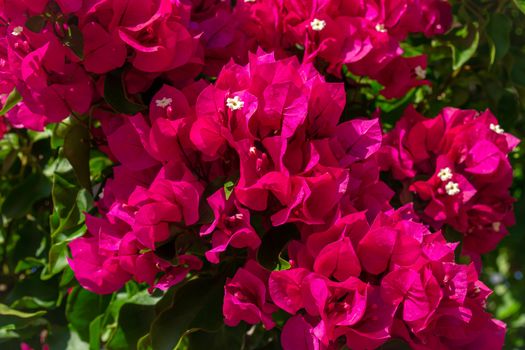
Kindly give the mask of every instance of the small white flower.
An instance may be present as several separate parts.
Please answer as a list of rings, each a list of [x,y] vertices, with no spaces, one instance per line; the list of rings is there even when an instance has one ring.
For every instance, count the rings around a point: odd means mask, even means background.
[[[387,32],[387,30],[384,25],[385,24],[378,23],[375,27],[376,31],[383,33]]]
[[[419,66],[415,67],[414,71],[418,79],[423,80],[426,78],[426,70],[422,68],[422,67],[418,65]]]
[[[158,99],[154,102],[156,102],[156,106],[161,108],[165,108],[169,106],[171,106],[173,100],[172,99],[172,98],[165,97],[161,99]]]
[[[500,232],[501,226],[501,222],[494,222],[493,224],[492,222],[492,227],[495,232]]]
[[[18,36],[22,33],[24,28],[21,26],[16,26],[18,27],[13,28],[12,35],[17,36]]]
[[[241,100],[239,96],[235,96],[232,98],[227,98],[226,105],[230,110],[235,111],[233,110],[238,110],[244,107],[244,101]]]
[[[491,123],[489,126],[491,130],[499,134],[500,134],[504,133],[504,129],[502,128],[501,127],[499,124],[495,124]]]
[[[439,171],[437,175],[440,179],[442,181],[447,181],[451,179],[452,179],[453,175],[451,170],[449,167],[445,167]]]
[[[316,31],[320,31],[324,29],[326,25],[326,21],[315,18],[310,23],[312,30]]]
[[[458,183],[450,181],[450,182],[447,183],[445,187],[446,192],[449,196],[453,196],[461,192]]]

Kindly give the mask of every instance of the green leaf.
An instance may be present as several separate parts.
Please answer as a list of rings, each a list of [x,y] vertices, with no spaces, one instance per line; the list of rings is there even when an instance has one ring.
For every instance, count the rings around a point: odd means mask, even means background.
[[[81,339],[88,342],[90,338],[90,325],[93,320],[104,312],[109,303],[111,296],[105,295],[98,295],[90,292],[80,287],[77,287],[72,291],[68,297],[66,307],[66,315],[71,327],[77,331]]]
[[[273,270],[278,271],[287,270],[291,268],[291,264],[286,260],[280,257],[279,256],[278,263],[277,267]]]
[[[126,292],[118,293],[108,307],[106,314],[110,314],[117,322],[117,327],[110,335],[107,344],[107,348],[113,350],[125,350],[139,348],[138,342],[140,342],[139,338],[148,332],[155,316],[156,305],[160,298],[149,293],[145,290],[139,291],[135,290],[136,286],[133,282],[129,282],[126,286]],[[135,317],[138,313],[142,316],[139,318]]]
[[[227,201],[228,200],[229,200],[233,192],[235,185],[236,184],[232,181],[229,181],[224,184],[225,197]]]
[[[123,78],[121,69],[107,74],[105,79],[104,86],[104,97],[107,103],[117,112],[129,115],[134,115],[146,109],[145,105],[140,104],[130,101],[125,91],[125,84],[123,84]]]
[[[83,35],[81,31],[78,26],[74,25],[69,25],[66,35],[62,40],[62,42],[65,46],[69,47],[72,51],[78,58],[83,59],[84,57],[83,52],[84,48],[84,44]]]
[[[276,227],[273,227],[262,237],[262,241],[257,253],[257,259],[260,264],[267,269],[272,270],[278,266],[280,254],[288,243],[292,240],[296,239],[300,239],[300,235],[299,231],[295,225],[290,223]]]
[[[25,24],[26,27],[33,32],[38,33],[40,33],[44,28],[46,24],[46,20],[44,16],[40,15],[35,15],[37,16],[32,16],[28,18]]]
[[[68,255],[67,244],[74,239],[83,235],[86,231],[83,212],[88,211],[92,206],[92,197],[85,189],[79,190],[79,188],[71,183],[71,179],[67,179],[67,174],[62,176],[55,172],[53,179],[53,187],[52,194],[54,211],[50,218],[51,240],[51,246],[48,257],[48,262],[41,274],[41,278],[47,279],[62,271],[67,265],[67,259]],[[75,177],[72,173],[69,177]]]
[[[515,57],[515,59],[511,72],[511,78],[513,82],[519,85],[524,86],[525,86],[525,60],[520,57]]]
[[[5,103],[0,111],[0,116],[3,116],[7,113],[20,102],[22,101],[22,97],[19,93],[15,87],[10,93],[7,98]]]
[[[38,311],[30,313],[17,310],[10,307],[4,304],[0,304],[0,328],[4,328],[7,327],[13,331],[22,328],[26,327],[34,323],[38,323],[38,321],[42,316],[46,314],[46,311]]]
[[[50,219],[51,225],[51,234],[52,238],[58,238],[59,233],[65,235],[60,241],[66,238],[75,238],[82,227],[84,220],[82,212],[90,210],[93,204],[92,196],[85,190],[81,190],[75,185],[71,183],[67,176],[62,176],[56,173],[53,178],[52,198],[53,200],[54,212]]]
[[[48,309],[54,308],[52,307],[56,305],[54,300],[50,301],[46,301],[38,299],[38,298],[28,296],[24,296],[19,298],[12,304],[13,307],[27,309],[39,309],[43,308]]]
[[[218,329],[223,323],[222,317],[223,281],[206,278],[197,278],[188,282],[180,287],[174,294],[171,307],[161,312],[152,324],[150,333],[153,349],[158,350],[173,350],[185,335],[203,329],[213,331]]]
[[[195,350],[212,350],[235,349],[242,349],[247,327],[245,323],[241,323],[238,327],[228,327],[224,325],[218,330],[213,332],[199,331],[192,333],[188,335],[189,340],[188,345],[188,349]]]
[[[2,304],[0,304],[0,315],[5,316],[10,316],[23,319],[28,319],[40,317],[46,313],[45,311],[39,311],[31,313],[21,311],[13,309],[6,305]]]
[[[462,67],[465,63],[473,57],[477,50],[479,43],[480,36],[477,24],[473,23],[461,27],[458,31],[456,31],[454,39],[446,44],[451,48],[452,52],[452,56],[453,62],[452,63],[453,70],[457,70]]]
[[[104,316],[105,315],[101,314],[92,321],[89,326],[89,346],[90,350],[100,350],[101,346],[101,336]]]
[[[146,336],[141,337],[137,343],[137,349],[140,350],[152,350],[153,348],[151,342],[151,338],[149,334],[145,335]]]
[[[87,128],[80,124],[74,124],[69,129],[65,138],[63,147],[65,156],[71,164],[80,185],[89,191],[91,191],[90,168],[90,134]]]
[[[129,349],[137,349],[138,342],[143,336],[147,335],[151,325],[155,318],[155,307],[152,305],[145,305],[129,303],[125,303],[121,308],[119,316],[119,324],[124,334]],[[140,314],[140,318],[136,316]]]
[[[491,65],[495,61],[499,61],[502,57],[506,55],[509,50],[510,46],[510,35],[512,28],[512,23],[509,17],[499,13],[494,13],[490,18],[486,28],[491,48]]]
[[[514,0],[514,3],[519,10],[521,10],[521,12],[525,14],[525,0]]]
[[[48,179],[41,174],[36,173],[30,175],[26,178],[17,186],[13,188],[6,198],[2,206],[2,214],[8,218],[21,218],[31,211],[33,204],[42,199],[48,197],[51,193],[51,185]]]
[[[46,280],[61,272],[68,265],[67,258],[68,257],[67,250],[67,242],[61,242],[52,245],[49,252],[47,264],[42,271],[41,276],[42,279]]]

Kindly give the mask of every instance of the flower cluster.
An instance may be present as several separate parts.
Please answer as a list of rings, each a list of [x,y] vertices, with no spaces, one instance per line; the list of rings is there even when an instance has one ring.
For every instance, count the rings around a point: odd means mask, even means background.
[[[3,24],[0,29],[0,63],[2,78],[0,93],[7,94],[14,91],[22,97],[22,102],[6,114],[11,126],[42,130],[46,124],[60,121],[72,114],[81,115],[89,112],[90,108],[101,101],[101,92],[106,74],[129,64],[124,74],[127,91],[133,94],[146,91],[156,79],[161,77],[173,84],[181,84],[194,78],[200,71],[203,64],[203,50],[199,36],[201,32],[197,25],[190,21],[191,6],[180,1],[160,0],[145,1],[135,0],[126,1],[108,0],[86,1],[79,0],[71,1],[23,1],[5,0],[0,11],[0,19]]]
[[[283,349],[333,349],[344,343],[351,349],[369,349],[378,347],[390,338],[402,338],[415,349],[494,349],[502,347],[506,327],[484,311],[484,303],[490,293],[485,285],[479,281],[474,266],[454,264],[454,251],[456,244],[446,242],[440,232],[432,233],[423,225],[416,222],[411,206],[405,206],[400,209],[379,214],[369,226],[364,213],[353,213],[340,218],[330,227],[304,234],[300,242],[294,242],[289,248],[292,269],[272,272],[268,279],[268,292],[273,303],[292,316],[283,327],[282,338]],[[253,310],[225,304],[225,315],[242,315],[244,320],[250,322]],[[256,310],[267,318],[272,309],[266,306]],[[239,271],[233,280],[247,278]],[[249,291],[252,285],[237,282]],[[262,306],[251,299],[253,305]]]
[[[445,0],[337,0],[312,1],[240,0],[234,6],[222,0],[0,0],[0,97],[7,117],[0,119],[0,136],[11,127],[38,130],[71,116],[79,120],[88,119],[92,140],[116,164],[96,203],[97,214],[85,214],[87,234],[70,242],[70,265],[82,287],[101,294],[116,292],[131,280],[147,284],[151,290],[165,290],[199,273],[224,273],[224,324],[261,323],[267,330],[276,326],[275,313],[287,314],[281,337],[283,349],[372,349],[391,339],[401,339],[416,349],[501,349],[506,327],[484,310],[489,290],[478,278],[478,266],[455,263],[456,243],[447,242],[439,229],[453,229],[464,234],[463,251],[475,258],[493,248],[513,222],[511,187],[512,171],[507,156],[519,141],[502,130],[493,114],[447,108],[436,118],[428,119],[409,108],[393,130],[383,135],[378,112],[369,118],[344,115],[347,92],[340,76],[368,76],[383,85],[382,95],[397,99],[416,86],[426,84],[426,56],[404,57],[401,43],[411,32],[430,36],[446,32],[452,23],[451,5]],[[286,263],[277,268],[263,258],[269,245],[276,251],[276,259]],[[402,184],[397,194],[382,179]]]
[[[139,114],[132,117],[96,112],[106,136],[111,156],[121,164],[114,171],[114,178],[106,184],[103,199],[99,201],[99,210],[106,218],[87,217],[87,225],[91,235],[74,241],[71,245],[73,257],[71,265],[83,285],[97,292],[111,292],[121,287],[132,275],[137,280],[158,288],[166,288],[175,283],[191,269],[199,269],[202,264],[193,256],[184,254],[185,245],[177,246],[177,269],[162,261],[154,251],[167,242],[194,235],[211,236],[211,248],[205,253],[208,261],[218,264],[221,254],[230,246],[255,251],[260,244],[260,238],[251,222],[251,214],[264,212],[265,228],[294,223],[310,226],[331,224],[344,213],[367,210],[370,218],[390,207],[388,202],[393,193],[379,179],[379,168],[373,155],[380,148],[381,134],[378,119],[357,119],[338,124],[345,102],[344,88],[341,83],[327,83],[309,64],[301,65],[294,57],[276,62],[272,54],[261,53],[250,56],[250,64],[242,66],[232,63],[225,66],[214,85],[198,84],[189,94],[166,85],[153,96],[148,117]],[[222,184],[231,178],[232,191],[226,191]],[[211,221],[203,217],[202,204],[208,210]],[[197,97],[189,95],[200,89]]]
[[[448,2],[440,0],[390,0],[386,1],[358,0],[293,1],[258,0],[246,1],[236,9],[240,16],[247,16],[246,20],[240,28],[249,35],[249,39],[264,48],[278,52],[300,50],[306,62],[324,61],[327,66],[327,71],[337,76],[341,76],[341,69],[344,64],[352,73],[374,79],[385,86],[381,93],[388,98],[398,98],[403,96],[410,88],[429,83],[425,80],[426,74],[426,56],[402,57],[403,51],[399,44],[410,33],[422,33],[427,36],[441,34],[447,31],[452,22],[451,10]]]
[[[268,330],[276,324],[271,315],[280,309],[292,315],[283,328],[282,343],[285,349],[334,348],[345,343],[356,349],[375,348],[391,338],[403,339],[416,348],[497,348],[502,346],[505,327],[484,311],[485,301],[490,292],[478,279],[474,266],[454,264],[455,244],[446,242],[440,232],[433,233],[418,221],[410,205],[394,211],[389,204],[392,193],[378,177],[378,157],[382,136],[377,119],[355,119],[339,124],[345,98],[341,83],[328,83],[308,64],[299,64],[295,58],[276,61],[272,55],[261,53],[251,56],[247,67],[231,63],[225,66],[214,85],[200,85],[183,92],[166,85],[152,98],[149,116],[99,116],[113,157],[120,162],[113,179],[107,183],[99,208],[104,218],[87,217],[90,234],[71,243],[73,257],[70,263],[80,282],[87,288],[100,293],[113,292],[131,278],[163,290],[181,281],[189,271],[202,269],[203,263],[194,253],[192,239],[211,237],[205,256],[209,263],[219,263],[230,247],[248,249],[248,261],[226,283],[223,309],[226,325],[234,326],[243,321],[253,324],[262,322]],[[261,243],[260,232],[275,229],[299,231],[287,250],[291,269],[271,272],[254,260]],[[231,189],[215,184],[217,179],[231,179]],[[164,255],[166,244],[176,250],[168,260]],[[253,217],[261,218],[262,223],[255,226]],[[203,202],[211,215],[206,219]]]
[[[507,133],[500,127],[496,118],[488,111],[481,113],[471,110],[445,109],[437,116],[431,119],[425,118],[410,107],[393,129],[385,136],[380,158],[382,169],[390,171],[393,178],[402,182],[402,193],[399,198],[411,198],[410,193],[416,194],[414,200],[418,202],[418,213],[423,221],[439,229],[445,224],[464,235],[464,252],[474,256],[485,253],[495,248],[497,244],[507,233],[507,227],[515,223],[512,205],[514,201],[509,191],[513,175],[508,155],[519,143],[518,139]]]
[[[399,43],[410,33],[423,33],[428,36],[445,32],[451,23],[450,4],[441,0],[393,0],[379,4],[375,1],[332,1],[299,3],[292,1],[279,2],[272,0],[241,1],[233,8],[222,1],[194,1],[190,3],[169,0],[129,1],[104,0],[88,1],[22,1],[6,0],[0,15],[3,24],[0,29],[0,66],[2,79],[0,93],[6,96],[13,90],[24,100],[6,115],[12,126],[41,130],[46,124],[60,121],[70,115],[88,113],[92,105],[101,102],[101,90],[107,73],[129,65],[123,74],[127,92],[134,94],[146,92],[158,78],[181,88],[200,73],[216,74],[231,57],[247,63],[247,54],[260,46],[268,51],[278,52],[280,57],[294,55],[299,47],[306,62],[314,62],[318,58],[328,63],[327,72],[340,76],[342,64],[356,74],[369,76],[384,85],[383,95],[389,98],[400,97],[411,87],[429,83],[425,79],[426,60],[425,56],[403,57]]]

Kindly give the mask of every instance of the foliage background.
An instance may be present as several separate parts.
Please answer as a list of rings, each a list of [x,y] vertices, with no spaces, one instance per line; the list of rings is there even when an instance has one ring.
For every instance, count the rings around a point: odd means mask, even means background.
[[[0,141],[0,349],[19,349],[22,341],[39,350],[44,342],[52,349],[171,349],[178,344],[179,348],[202,349],[238,349],[278,349],[278,332],[243,326],[231,329],[223,326],[220,302],[223,282],[211,279],[191,281],[163,295],[149,294],[143,286],[131,282],[121,291],[112,295],[99,296],[80,288],[67,264],[67,243],[85,232],[82,212],[94,212],[93,202],[107,177],[111,175],[111,163],[101,152],[94,150],[96,141],[89,133],[89,120],[72,117],[60,124],[50,125],[43,134],[14,129]],[[503,128],[524,140],[525,136],[525,0],[455,0],[454,5],[455,21],[452,30],[446,35],[432,40],[416,36],[403,46],[408,56],[424,52],[429,58],[428,79],[433,82],[432,88],[424,86],[414,90],[401,100],[386,100],[378,97],[379,85],[366,79],[346,75],[347,101],[346,116],[369,115],[378,108],[382,110],[382,119],[387,129],[393,125],[408,104],[413,103],[424,115],[433,116],[444,106],[479,109],[490,108],[498,117]],[[514,167],[513,195],[516,199],[517,223],[496,251],[484,257],[482,279],[496,292],[489,300],[489,310],[509,325],[505,349],[525,349],[525,254],[521,253],[525,245],[525,144],[511,154]],[[399,343],[387,344],[384,348],[399,348]]]

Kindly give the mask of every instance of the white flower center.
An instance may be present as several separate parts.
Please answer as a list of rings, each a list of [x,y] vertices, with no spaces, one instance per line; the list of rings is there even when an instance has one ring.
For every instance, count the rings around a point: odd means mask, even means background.
[[[244,0],[245,3],[254,3],[257,1],[255,0]]]
[[[494,124],[492,123],[489,125],[490,129],[491,130],[499,134],[500,134],[504,133],[504,129],[502,128],[501,127],[499,124]]]
[[[449,167],[445,167],[439,171],[437,175],[440,179],[442,181],[447,181],[451,179],[452,179],[453,175],[451,170]]]
[[[386,28],[385,28],[384,24],[378,23],[375,27],[376,31],[383,33],[387,32]]]
[[[241,100],[239,96],[235,96],[232,98],[227,98],[226,105],[230,110],[235,111],[233,110],[238,110],[244,107],[244,101]]]
[[[415,67],[414,71],[418,79],[423,80],[426,78],[426,70],[422,68],[422,67],[418,65],[419,66]]]
[[[495,232],[499,232],[501,227],[501,222],[494,222],[493,224],[492,222],[492,227]]]
[[[169,106],[171,106],[173,100],[172,99],[172,98],[165,97],[161,99],[158,99],[154,102],[156,102],[156,106],[161,108],[165,108]]]
[[[250,147],[249,152],[251,155],[255,155],[256,153],[256,148],[257,147],[254,146]]]
[[[18,36],[23,32],[23,28],[22,26],[18,26],[14,28],[13,27],[12,35],[17,36]]]
[[[315,18],[310,23],[311,28],[315,31],[319,31],[323,30],[326,26],[326,21]]]
[[[449,196],[453,196],[461,192],[458,183],[450,181],[450,182],[447,183],[445,187],[446,192]]]

